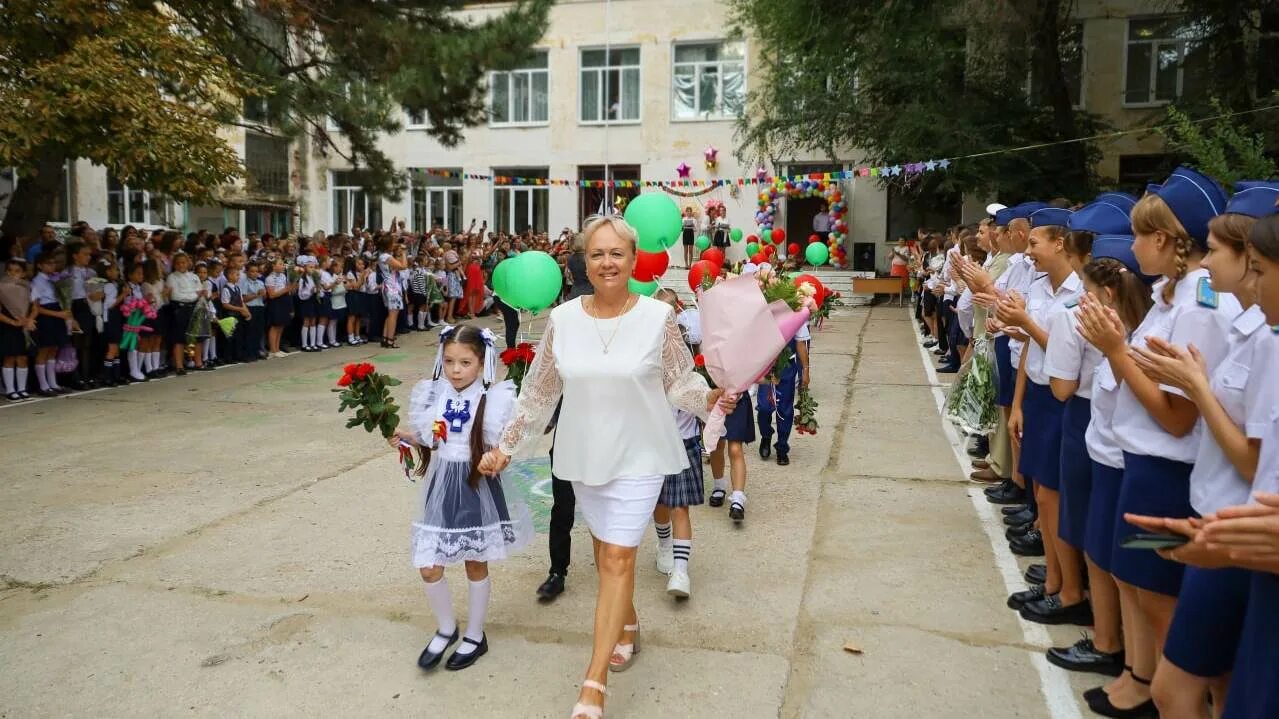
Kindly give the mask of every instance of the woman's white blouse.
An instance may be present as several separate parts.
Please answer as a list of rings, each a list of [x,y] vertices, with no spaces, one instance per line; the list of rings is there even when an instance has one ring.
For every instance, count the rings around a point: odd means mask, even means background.
[[[1211,390],[1225,411],[1250,439],[1263,439],[1267,421],[1274,407],[1279,404],[1279,378],[1255,371],[1264,365],[1263,357],[1279,349],[1279,343],[1266,323],[1264,314],[1258,305],[1238,315],[1230,328],[1227,356],[1211,374]],[[1201,438],[1198,452],[1190,479],[1190,495],[1192,507],[1202,515],[1216,512],[1224,507],[1247,503],[1252,486],[1235,468],[1202,418],[1199,422]]]
[[[198,298],[201,287],[201,282],[198,276],[193,272],[175,272],[166,277],[166,283],[170,290],[170,301],[186,303],[193,302]]]
[[[1043,368],[1049,379],[1053,378],[1079,382],[1075,396],[1092,400],[1095,369],[1105,358],[1097,348],[1082,338],[1078,331],[1078,310],[1072,308],[1051,315],[1047,329],[1049,336],[1043,364]]]
[[[1063,281],[1059,287],[1054,290],[1047,275],[1041,277],[1031,286],[1027,303],[1027,312],[1035,324],[1047,331],[1051,332],[1054,317],[1059,314],[1069,312],[1083,292],[1082,282],[1076,273],[1071,272]],[[1046,349],[1033,340],[1028,343],[1026,365],[1027,378],[1039,385],[1049,385],[1049,375],[1045,367]]]
[[[503,433],[499,449],[509,456],[542,433],[562,396],[554,448],[554,471],[559,478],[599,486],[616,478],[677,474],[688,466],[687,455],[670,408],[674,407],[705,418],[708,386],[695,369],[670,306],[642,295],[630,311],[618,318],[597,321],[585,312],[580,297],[552,310],[546,332],[522,386],[513,417]],[[603,343],[610,338],[609,352],[605,353]]]
[[[1247,426],[1247,435],[1261,437],[1261,447],[1257,470],[1252,486],[1253,491],[1279,494],[1279,404],[1272,404],[1264,421],[1255,426]],[[1276,354],[1279,349],[1279,338],[1272,337],[1269,343],[1271,349],[1257,357],[1258,362],[1252,369],[1252,375],[1265,379],[1270,384],[1279,382],[1279,358]]]
[[[1130,346],[1145,347],[1147,337],[1156,336],[1182,348],[1193,344],[1204,358],[1209,372],[1213,372],[1226,356],[1230,325],[1243,310],[1235,297],[1227,293],[1218,294],[1218,307],[1203,306],[1197,302],[1200,279],[1207,283],[1208,273],[1203,268],[1189,273],[1178,282],[1171,302],[1164,302],[1162,290],[1168,279],[1156,283],[1153,290],[1154,305],[1132,336]],[[1202,429],[1198,426],[1184,437],[1175,437],[1160,426],[1125,383],[1121,387],[1114,417],[1114,426],[1117,439],[1122,449],[1132,454],[1161,457],[1184,463],[1194,463],[1198,451]],[[1174,387],[1161,385],[1162,391],[1184,397],[1186,393]]]
[[[1101,362],[1095,368],[1092,381],[1091,418],[1085,434],[1086,445],[1090,459],[1100,464],[1116,469],[1124,469],[1124,455],[1115,435],[1114,424],[1114,415],[1118,400],[1120,386],[1108,362]]]

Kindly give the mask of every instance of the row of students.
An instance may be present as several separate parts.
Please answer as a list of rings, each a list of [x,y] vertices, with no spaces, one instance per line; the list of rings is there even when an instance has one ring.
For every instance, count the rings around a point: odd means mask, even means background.
[[[1279,254],[1279,183],[1241,183],[1231,197],[1214,181],[1191,169],[1180,168],[1139,201],[1111,193],[1075,212],[1029,204],[1005,209],[993,219],[1004,249],[1015,249],[1023,233],[1036,274],[1025,293],[986,275],[969,263],[960,270],[997,313],[990,327],[1026,349],[997,355],[1001,404],[1007,402],[1008,376],[1015,377],[1006,430],[1020,456],[1002,484],[986,492],[995,503],[1027,502],[1004,509],[1013,551],[1023,555],[1044,554],[1046,563],[1029,590],[1010,595],[1008,603],[1030,622],[1094,625],[1095,636],[1048,652],[1048,660],[1063,668],[1114,675],[1114,681],[1084,693],[1090,709],[1103,716],[1207,716],[1209,699],[1228,716],[1273,716],[1279,675],[1256,676],[1274,665],[1238,626],[1251,611],[1249,593],[1269,580],[1208,558],[1208,550],[1155,553],[1138,533],[1176,521],[1196,533],[1232,506],[1248,504],[1259,457],[1267,451],[1263,436],[1272,429],[1279,392],[1279,375],[1258,372],[1279,350],[1268,320],[1279,313],[1263,301],[1264,268]],[[1249,687],[1249,700],[1235,699],[1234,684]],[[1178,560],[1215,567],[1186,569]],[[1000,464],[993,455],[984,469]]]

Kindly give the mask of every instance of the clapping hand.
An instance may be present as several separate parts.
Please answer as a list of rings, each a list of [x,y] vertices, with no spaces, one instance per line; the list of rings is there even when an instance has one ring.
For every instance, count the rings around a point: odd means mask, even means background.
[[[1115,356],[1127,348],[1127,331],[1114,309],[1104,306],[1093,294],[1089,293],[1080,299],[1078,318],[1079,323],[1078,330],[1083,338],[1093,345],[1107,357]]]
[[[1203,537],[1209,548],[1225,551],[1232,563],[1264,571],[1279,572],[1279,495],[1259,492],[1254,497],[1256,504],[1228,507],[1221,510],[1214,516],[1206,519],[1203,530]]]
[[[1190,395],[1195,389],[1208,389],[1209,379],[1206,363],[1199,351],[1192,345],[1185,350],[1157,337],[1147,337],[1146,347],[1130,347],[1129,354],[1146,376],[1157,383],[1176,387]]]
[[[1026,304],[1024,298],[1015,290],[997,298],[995,307],[997,319],[1006,325],[1020,326],[1029,322],[1029,316],[1026,310]]]

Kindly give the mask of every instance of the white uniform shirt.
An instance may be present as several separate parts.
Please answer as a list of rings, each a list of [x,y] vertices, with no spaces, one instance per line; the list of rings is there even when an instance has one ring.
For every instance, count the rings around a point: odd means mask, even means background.
[[[677,321],[685,333],[688,343],[693,344],[700,344],[702,341],[702,336],[700,318],[700,313],[698,309],[692,307],[682,310],[677,316]]]
[[[1255,426],[1250,425],[1245,428],[1249,436],[1257,436],[1261,438],[1261,446],[1258,466],[1252,486],[1253,492],[1279,493],[1279,404],[1271,404],[1266,419]],[[1279,347],[1279,338],[1272,337],[1269,351],[1258,356],[1258,362],[1252,368],[1250,375],[1263,379],[1271,385],[1279,381],[1279,356],[1275,355]]]
[[[943,279],[947,284],[944,294],[945,299],[956,299],[960,293],[959,285],[954,267],[955,260],[960,254],[960,250],[958,244],[946,252],[945,260],[942,271]]]
[[[73,300],[87,299],[86,281],[97,276],[95,271],[89,267],[72,266],[68,270],[69,277],[72,281],[72,287],[71,296]]]
[[[995,281],[995,285],[998,290],[1004,293],[1015,291],[1028,300],[1030,288],[1036,279],[1041,275],[1036,272],[1033,261],[1023,253],[1016,253],[1009,258],[1007,269]],[[1016,340],[1010,340],[1010,346],[1012,367],[1016,369],[1019,365],[1024,342]]]
[[[51,276],[44,273],[37,273],[33,279],[31,285],[31,301],[42,306],[51,305],[60,305],[54,280]]]
[[[299,276],[297,282],[297,296],[299,300],[307,300],[316,295],[317,287],[314,278],[309,270],[299,271]]]
[[[1094,346],[1082,338],[1078,331],[1078,311],[1072,307],[1069,311],[1054,313],[1048,322],[1049,340],[1045,351],[1044,370],[1049,378],[1076,381],[1080,383],[1074,395],[1087,399],[1092,399],[1095,370],[1104,360],[1104,355]]]
[[[288,287],[288,279],[286,274],[273,272],[267,276],[264,283],[264,287],[268,292],[266,299],[270,299],[276,296],[273,294]]]
[[[1253,306],[1238,316],[1231,325],[1227,355],[1211,375],[1211,387],[1214,395],[1237,426],[1242,427],[1249,439],[1263,439],[1270,414],[1279,403],[1279,378],[1272,374],[1265,376],[1254,370],[1265,366],[1263,358],[1279,351],[1279,341],[1265,322],[1265,316],[1259,306]],[[1213,513],[1224,507],[1247,504],[1252,487],[1236,469],[1201,418],[1199,422],[1201,438],[1194,469],[1190,478],[1190,495],[1192,506],[1202,515]]]
[[[1215,308],[1200,305],[1197,300],[1200,279],[1207,282],[1207,270],[1199,269],[1189,273],[1177,283],[1172,303],[1164,303],[1162,289],[1168,280],[1162,280],[1154,285],[1153,294],[1155,303],[1140,326],[1135,330],[1130,341],[1131,346],[1144,348],[1147,337],[1156,336],[1184,348],[1193,343],[1205,359],[1209,372],[1213,372],[1225,357],[1231,322],[1243,311],[1234,296],[1226,293],[1219,294],[1219,306]],[[1126,384],[1121,387],[1114,420],[1115,432],[1122,450],[1134,454],[1161,457],[1184,463],[1193,463],[1198,452],[1201,430],[1197,427],[1184,437],[1178,438],[1168,433],[1154,419]],[[1171,386],[1161,385],[1163,391],[1184,397],[1184,392]]]
[[[1108,361],[1103,361],[1095,368],[1092,380],[1091,418],[1085,436],[1089,456],[1095,462],[1116,469],[1124,469],[1123,451],[1116,438],[1114,428],[1114,415],[1118,401],[1120,386]]]
[[[700,432],[700,427],[696,416],[683,410],[672,407],[671,410],[675,419],[676,425],[682,440],[687,440],[699,436]]]
[[[1055,315],[1069,312],[1083,292],[1082,280],[1072,271],[1055,291],[1048,277],[1044,276],[1032,283],[1027,301],[1027,311],[1031,318],[1039,327],[1050,330]],[[1045,368],[1046,351],[1036,341],[1030,340],[1026,365],[1027,378],[1037,384],[1046,386],[1049,382],[1049,376]]]
[[[166,279],[166,284],[170,290],[170,300],[183,303],[189,303],[197,300],[201,289],[201,282],[198,276],[192,271],[171,273]]]

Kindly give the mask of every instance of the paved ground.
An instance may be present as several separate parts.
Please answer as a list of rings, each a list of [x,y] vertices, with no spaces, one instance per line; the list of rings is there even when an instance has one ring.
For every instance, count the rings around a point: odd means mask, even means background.
[[[406,380],[403,396],[433,360],[433,342],[421,333],[403,339],[404,350],[343,349],[0,410],[0,670],[0,717],[89,716],[565,716],[588,655],[593,576],[584,526],[577,529],[569,591],[551,606],[538,605],[532,596],[545,571],[544,538],[524,555],[495,567],[489,655],[467,672],[423,675],[413,662],[434,626],[406,552],[414,487],[402,479],[386,446],[371,436],[343,429],[330,389],[342,363],[367,358]],[[650,544],[642,549],[637,591],[646,645],[634,669],[612,680],[609,717],[1066,717],[1079,715],[1064,682],[1042,689],[1035,645],[1049,640],[1038,628],[1027,630],[1002,603],[1015,566],[995,554],[937,415],[933,392],[904,310],[878,307],[834,318],[815,336],[813,389],[820,404],[821,434],[795,439],[791,466],[783,470],[750,454],[748,522],[735,530],[721,508],[694,511],[693,600],[679,604],[666,597]],[[538,513],[545,517],[544,465],[531,464],[519,482]],[[74,438],[32,448],[29,437]],[[465,608],[464,581],[454,581],[457,603]],[[1075,632],[1065,629],[1052,638],[1068,644]]]

